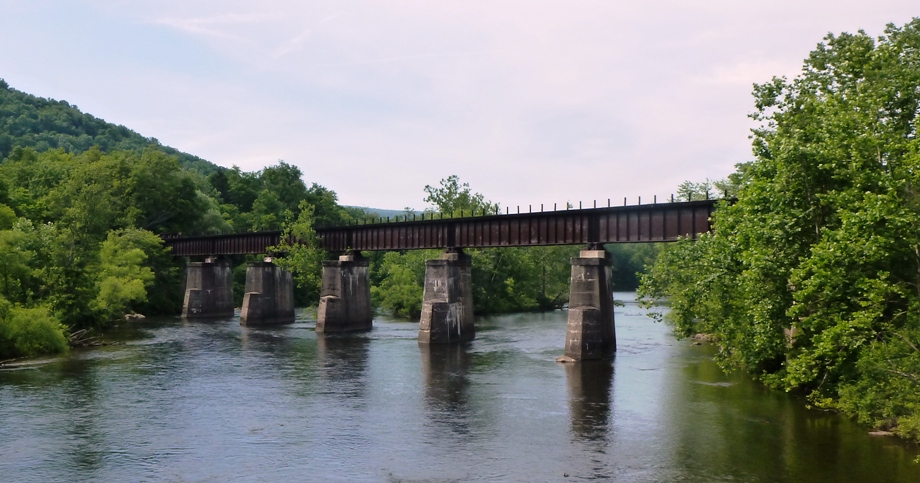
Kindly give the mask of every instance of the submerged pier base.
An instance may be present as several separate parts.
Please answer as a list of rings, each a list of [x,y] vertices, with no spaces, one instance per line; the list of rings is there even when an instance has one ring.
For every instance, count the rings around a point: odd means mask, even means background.
[[[471,258],[458,250],[449,250],[436,259],[427,261],[423,297],[422,311],[419,328],[418,341],[424,344],[446,344],[472,340],[475,336],[473,312],[471,277]]]
[[[266,258],[264,262],[249,262],[247,266],[245,292],[240,319],[240,325],[261,325],[287,323],[294,322],[293,282],[291,273],[272,263],[270,258]]]
[[[612,296],[608,274],[610,263],[605,250],[581,250],[579,256],[571,258],[571,281],[565,349],[564,355],[556,359],[561,362],[572,362],[584,360],[594,360],[612,357],[616,351],[616,340]]]
[[[186,288],[181,316],[185,318],[205,318],[232,317],[234,312],[232,293],[232,274],[229,262],[209,257],[205,262],[190,262],[186,268]]]
[[[371,306],[368,261],[358,253],[350,253],[339,257],[339,260],[323,261],[322,283],[320,301],[317,315],[316,332],[323,333],[335,333],[371,330],[373,315]]]

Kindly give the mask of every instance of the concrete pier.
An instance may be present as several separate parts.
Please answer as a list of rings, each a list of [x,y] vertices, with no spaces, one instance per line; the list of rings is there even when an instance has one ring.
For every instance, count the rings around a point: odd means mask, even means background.
[[[368,261],[358,253],[350,253],[339,257],[339,260],[324,261],[323,266],[321,292],[315,332],[324,333],[334,333],[371,330],[373,315],[371,306]]]
[[[249,262],[247,266],[245,292],[240,319],[240,325],[262,325],[294,322],[293,282],[291,273],[272,263],[270,258],[266,258],[264,262]]]
[[[568,318],[564,355],[557,360],[564,362],[603,359],[613,356],[616,350],[616,341],[612,297],[609,281],[608,271],[610,263],[605,250],[582,250],[578,256],[571,259],[572,266]]]
[[[229,262],[210,258],[204,262],[190,262],[186,268],[186,289],[181,317],[186,318],[203,318],[232,317],[234,312],[232,292],[232,274]]]
[[[446,344],[472,340],[475,336],[473,312],[470,257],[459,251],[449,251],[442,254],[439,259],[426,261],[426,269],[422,309],[418,338],[419,343],[428,344]]]

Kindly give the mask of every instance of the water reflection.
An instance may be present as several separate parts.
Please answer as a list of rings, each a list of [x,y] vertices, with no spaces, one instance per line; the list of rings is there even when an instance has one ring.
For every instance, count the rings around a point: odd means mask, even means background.
[[[612,362],[608,361],[586,361],[564,364],[569,394],[571,427],[572,434],[577,438],[582,440],[606,443],[610,426],[611,412],[611,392],[614,372]]]
[[[64,427],[67,440],[73,441],[73,445],[69,450],[66,458],[83,473],[95,476],[104,464],[104,455],[99,449],[106,448],[105,439],[104,420],[99,410],[98,386],[93,366],[83,361],[68,361],[63,364],[62,371],[67,374],[69,391],[65,391],[60,402],[63,408],[67,408],[72,413]]]
[[[920,482],[920,465],[911,463],[920,449],[893,439],[873,439],[852,422],[829,413],[807,410],[801,400],[766,388],[739,375],[725,376],[711,360],[714,348],[675,341],[664,326],[652,323],[635,308],[616,316],[621,345],[615,362],[555,363],[566,313],[491,318],[472,344],[461,346],[418,346],[416,325],[376,320],[374,330],[365,334],[321,336],[306,322],[271,328],[241,328],[237,320],[188,323],[176,319],[148,320],[122,344],[82,351],[42,364],[0,370],[0,481],[576,481],[608,479],[633,482],[682,481],[808,482],[813,481]]]
[[[425,385],[425,404],[433,422],[445,425],[458,434],[469,434],[469,389],[470,385],[469,374],[473,359],[466,344],[448,345],[426,344],[419,344],[422,366],[422,372]]]
[[[700,475],[710,479],[733,479],[756,482],[805,481],[909,481],[916,468],[910,469],[912,454],[903,443],[887,447],[867,437],[866,430],[833,413],[806,408],[806,400],[772,390],[739,374],[724,374],[709,357],[701,357],[693,364],[673,368],[667,385],[668,393],[665,398],[674,460],[681,473]],[[684,358],[689,359],[693,353],[709,356],[714,348],[686,349]]]
[[[367,375],[368,355],[370,339],[364,334],[338,334],[330,335],[318,333],[316,337],[317,358],[320,365],[320,372],[328,384],[336,384],[336,388],[332,389],[337,395],[352,398],[364,399],[367,386]]]

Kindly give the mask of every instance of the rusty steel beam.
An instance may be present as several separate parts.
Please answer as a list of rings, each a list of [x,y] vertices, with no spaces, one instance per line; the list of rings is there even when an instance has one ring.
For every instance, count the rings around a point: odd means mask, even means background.
[[[683,202],[514,214],[505,214],[459,218],[430,219],[426,220],[341,226],[315,229],[326,250],[336,252],[351,250],[371,251],[452,248],[473,248],[558,245],[581,245],[615,243],[675,241],[679,237],[695,237],[711,230],[710,219],[716,200]],[[275,231],[211,236],[166,238],[166,245],[173,247],[174,256],[192,256],[258,254],[279,243],[281,232]]]
[[[268,247],[277,246],[281,241],[281,231],[268,231],[219,235],[197,236],[190,237],[163,235],[164,243],[167,247],[171,247],[173,256],[205,256],[228,255],[263,254],[267,252]]]
[[[709,220],[716,201],[701,201],[514,214],[505,214],[460,218],[344,226],[316,229],[328,251],[363,250],[404,250],[434,248],[476,248],[518,246],[572,245],[638,242],[658,242],[673,241],[682,236],[694,238],[711,229]]]

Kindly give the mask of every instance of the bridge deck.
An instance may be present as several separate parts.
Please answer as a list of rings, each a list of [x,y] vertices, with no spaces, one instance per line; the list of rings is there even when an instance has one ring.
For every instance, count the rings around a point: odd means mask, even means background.
[[[403,222],[380,223],[321,228],[316,230],[325,249],[333,252],[349,250],[403,250],[437,248],[472,248],[559,245],[585,245],[594,243],[661,242],[675,240],[679,237],[695,237],[711,230],[710,220],[716,201],[701,201],[514,214],[505,214],[459,218],[440,218]],[[280,242],[280,231],[194,237],[166,237],[165,244],[172,247],[175,256],[194,256],[256,254],[265,253],[267,248]]]

